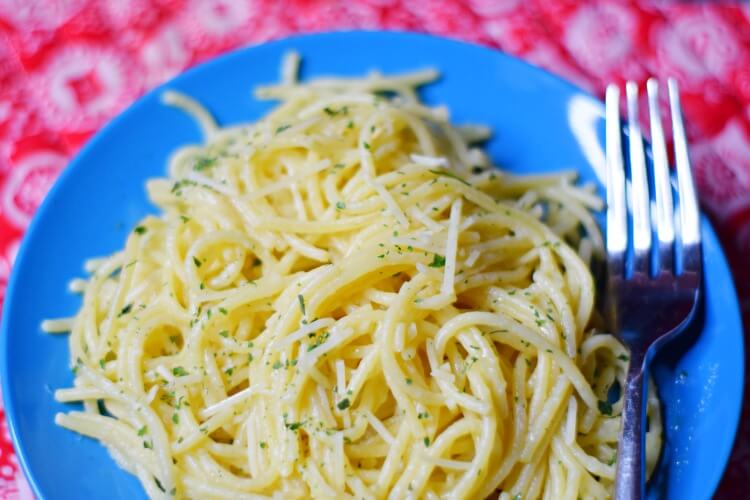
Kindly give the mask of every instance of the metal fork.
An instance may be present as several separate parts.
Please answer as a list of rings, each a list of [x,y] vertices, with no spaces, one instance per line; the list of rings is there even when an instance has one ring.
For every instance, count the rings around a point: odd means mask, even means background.
[[[624,167],[619,103],[620,89],[612,83],[606,90],[606,171],[607,211],[606,215],[607,283],[606,307],[609,324],[615,334],[631,350],[623,397],[622,421],[616,470],[615,496],[617,500],[641,499],[645,493],[644,421],[646,417],[645,385],[648,364],[658,346],[684,329],[694,316],[699,301],[702,265],[699,209],[691,171],[677,83],[673,78],[668,80],[676,170],[676,186],[677,200],[673,201],[673,192],[665,142],[658,106],[658,82],[652,78],[647,83],[653,161],[650,184],[642,135],[638,119],[638,87],[633,81],[626,84],[629,180]],[[654,187],[653,196],[649,195],[651,183]],[[629,230],[628,215],[632,221]]]

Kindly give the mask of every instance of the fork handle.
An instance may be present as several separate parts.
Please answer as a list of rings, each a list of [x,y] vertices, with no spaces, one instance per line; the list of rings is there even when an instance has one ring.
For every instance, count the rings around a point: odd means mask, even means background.
[[[621,433],[616,464],[615,500],[641,500],[645,495],[645,477],[644,473],[645,459],[644,446],[645,442],[644,423],[646,417],[645,408],[644,366],[643,359],[631,358],[626,377],[623,399],[623,407],[621,417]]]

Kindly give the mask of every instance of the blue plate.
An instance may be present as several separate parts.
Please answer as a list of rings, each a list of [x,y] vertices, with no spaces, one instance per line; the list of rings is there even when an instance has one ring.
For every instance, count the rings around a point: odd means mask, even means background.
[[[439,68],[444,78],[423,90],[427,102],[448,104],[455,122],[489,123],[496,132],[488,150],[497,163],[517,173],[577,169],[584,179],[601,179],[604,122],[601,103],[575,87],[543,71],[494,50],[424,35],[380,32],[345,32],[290,38],[234,52],[192,70],[145,96],[95,136],[63,173],[36,214],[19,252],[7,294],[3,318],[1,372],[3,393],[10,430],[23,467],[39,498],[143,498],[144,492],[136,479],[118,468],[100,444],[54,425],[55,413],[73,408],[53,401],[53,390],[72,385],[66,336],[44,335],[39,326],[44,318],[73,315],[81,299],[66,291],[69,279],[83,275],[82,264],[86,258],[110,253],[122,247],[129,231],[143,215],[155,211],[145,196],[144,180],[165,174],[167,156],[178,146],[201,139],[196,123],[182,113],[159,103],[162,88],[178,89],[202,101],[223,125],[257,119],[273,105],[250,98],[254,86],[277,81],[283,52],[294,48],[304,56],[302,78],[323,74],[361,75],[374,67],[389,73],[429,66]],[[663,403],[666,443],[658,472],[649,489],[651,497],[683,499],[708,499],[719,482],[733,442],[740,408],[743,379],[743,340],[738,306],[727,265],[712,227],[704,220],[705,305],[700,324],[686,339],[666,346],[653,366]]]

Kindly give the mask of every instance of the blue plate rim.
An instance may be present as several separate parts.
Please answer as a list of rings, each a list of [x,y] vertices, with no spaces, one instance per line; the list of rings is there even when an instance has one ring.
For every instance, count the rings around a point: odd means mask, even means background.
[[[50,200],[75,173],[77,165],[88,155],[88,151],[122,121],[136,110],[145,105],[152,95],[160,93],[179,79],[186,78],[237,57],[258,47],[279,45],[291,42],[302,42],[306,40],[339,36],[392,36],[405,39],[423,39],[469,47],[490,53],[512,65],[521,66],[555,82],[568,90],[587,97],[604,106],[603,102],[590,92],[563,78],[537,65],[514,56],[498,49],[452,37],[405,30],[370,30],[345,29],[310,33],[305,33],[244,45],[204,61],[176,75],[146,92],[111,119],[95,133],[73,157],[55,181],[35,213],[22,238],[8,282],[2,310],[10,310],[22,266],[27,254],[25,250],[49,208]],[[16,412],[10,394],[8,371],[9,338],[8,315],[2,314],[0,328],[0,384],[8,429],[21,468],[36,498],[44,498],[28,465],[27,452],[17,433]],[[719,243],[719,264],[729,271],[729,285],[733,300],[730,306],[740,319],[740,330],[744,327],[739,313],[740,309],[733,276],[727,258],[717,234],[710,220],[702,213],[701,220],[701,230]],[[721,470],[725,471],[737,438],[737,432],[744,398],[745,376],[739,383],[740,394],[736,410],[730,417],[733,438],[719,454],[718,460],[722,463]],[[723,477],[723,473],[715,479],[709,489],[715,493]],[[741,370],[745,373],[744,355],[740,361]],[[740,341],[744,349],[744,332],[740,331]]]

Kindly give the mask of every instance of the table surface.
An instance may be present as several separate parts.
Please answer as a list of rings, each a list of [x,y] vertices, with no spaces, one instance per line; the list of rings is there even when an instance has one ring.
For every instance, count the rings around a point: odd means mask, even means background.
[[[0,302],[22,235],[37,206],[60,171],[93,133],[145,91],[196,64],[234,48],[296,33],[355,28],[411,30],[458,38],[494,47],[552,71],[601,97],[607,83],[634,80],[642,84],[650,76],[675,76],[680,83],[691,146],[691,155],[703,208],[714,222],[730,261],[741,302],[746,330],[750,325],[750,267],[742,261],[750,252],[750,3],[652,0],[583,1],[575,0],[358,0],[354,1],[310,0],[0,0]],[[717,498],[741,498],[750,472],[750,410],[744,406],[737,442]],[[33,497],[17,465],[0,402],[0,499]]]

